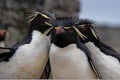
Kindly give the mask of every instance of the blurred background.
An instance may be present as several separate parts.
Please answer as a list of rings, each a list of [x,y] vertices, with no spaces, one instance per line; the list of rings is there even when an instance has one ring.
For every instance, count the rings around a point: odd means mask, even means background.
[[[0,24],[6,24],[4,25],[8,26],[8,31],[5,42],[7,47],[11,47],[14,44],[22,39],[26,34],[29,27],[29,25],[27,22],[27,18],[28,14],[29,14],[36,11],[38,12],[42,10],[46,10],[51,12],[54,13],[55,11],[55,15],[60,17],[69,16],[73,17],[74,16],[78,16],[81,18],[88,18],[96,22],[96,24],[95,28],[97,31],[102,41],[103,41],[112,47],[119,52],[120,52],[120,41],[119,43],[120,35],[120,10],[118,10],[120,7],[119,2],[120,4],[120,1],[118,0],[111,1],[109,0],[98,0],[100,1],[94,0],[0,0]]]

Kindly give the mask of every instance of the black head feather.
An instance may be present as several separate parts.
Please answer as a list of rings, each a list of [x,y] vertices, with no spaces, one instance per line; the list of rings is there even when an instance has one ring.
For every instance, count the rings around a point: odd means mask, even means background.
[[[69,44],[76,43],[76,36],[77,36],[73,28],[73,26],[78,20],[68,17],[69,18],[65,17],[67,18],[57,18],[57,20],[52,22],[53,23],[51,23],[54,27],[51,33],[51,42],[58,46],[62,48],[68,46]]]
[[[45,11],[41,11],[41,13],[46,15],[50,18],[47,19],[51,19],[55,20],[56,19],[55,15],[49,12]]]
[[[99,37],[97,35],[96,30],[95,32],[93,25],[96,23],[92,20],[86,19],[80,19],[78,24],[75,25],[75,26],[83,35],[87,37],[87,38],[88,39],[84,40],[81,38],[80,37],[81,42],[85,42],[83,43],[90,41],[94,42],[99,41]]]
[[[89,24],[94,24],[96,23],[92,20],[88,19],[80,19],[78,25],[82,25],[86,24],[84,25]]]
[[[30,18],[29,23],[30,21],[30,28],[29,32],[32,32],[32,30],[38,30],[43,33],[46,29],[50,28],[50,26],[44,23],[47,21],[54,20],[56,19],[54,15],[51,13],[46,11],[42,11],[40,12],[35,12],[28,18]]]

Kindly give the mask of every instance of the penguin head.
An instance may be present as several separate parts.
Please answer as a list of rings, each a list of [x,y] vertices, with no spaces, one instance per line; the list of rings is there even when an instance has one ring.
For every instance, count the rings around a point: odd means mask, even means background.
[[[96,32],[93,27],[94,22],[92,20],[86,19],[80,19],[79,23],[74,26],[87,38],[85,39],[84,39],[80,37],[81,42],[85,43],[86,42],[91,41],[92,42],[99,41],[99,38]]]
[[[42,11],[40,12],[35,12],[28,17],[29,18],[30,26],[30,32],[33,30],[38,30],[43,33],[46,29],[50,28],[52,26],[50,26],[44,23],[47,21],[57,20],[56,19],[54,15],[54,14],[51,13],[46,11]]]
[[[51,42],[53,43],[57,46],[62,48],[68,46],[69,44],[76,43],[76,34],[72,26],[74,25],[74,23],[78,20],[68,17],[64,18],[57,18],[57,20],[53,21],[51,24],[54,26],[51,32]]]
[[[4,41],[5,39],[5,37],[7,30],[8,27],[7,24],[0,24],[0,41]]]

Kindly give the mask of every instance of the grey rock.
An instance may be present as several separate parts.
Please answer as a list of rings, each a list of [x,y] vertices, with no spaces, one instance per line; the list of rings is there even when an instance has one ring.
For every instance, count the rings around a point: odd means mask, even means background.
[[[12,46],[12,45],[18,41],[19,41],[19,36],[22,40],[23,37],[26,33],[28,28],[27,19],[26,20],[27,14],[34,12],[34,11],[38,11],[45,10],[52,12],[55,12],[56,14],[56,16],[73,16],[78,15],[79,9],[79,0],[0,0],[0,23],[5,23],[9,24],[9,28],[10,28],[12,29],[8,29],[10,34],[9,36],[14,36],[12,37],[7,37],[7,38],[6,42],[8,47]],[[20,33],[17,33],[18,32]],[[18,35],[15,35],[16,34]]]

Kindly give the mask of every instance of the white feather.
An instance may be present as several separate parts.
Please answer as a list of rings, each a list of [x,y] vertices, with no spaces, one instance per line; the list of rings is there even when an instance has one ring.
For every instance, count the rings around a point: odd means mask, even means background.
[[[120,62],[119,62],[117,58],[116,60],[116,58],[109,55],[107,55],[100,51],[100,49],[93,44],[95,43],[89,42],[85,44],[91,52],[92,57],[94,60],[99,69],[101,74],[104,80],[105,79],[120,79]]]
[[[9,61],[10,62],[1,62],[0,65],[0,78],[39,78],[41,75],[48,59],[48,54],[50,42],[49,41],[49,37],[44,36],[42,39],[41,36],[42,34],[38,31],[33,31],[32,38],[32,40],[30,44],[27,44],[20,46],[13,56],[11,58]]]
[[[84,52],[77,48],[76,44],[72,44],[64,48],[60,48],[53,44],[52,43],[50,50],[50,56],[51,70],[53,79],[95,79],[96,77],[91,68],[88,61],[86,56]]]
[[[1,41],[0,43],[0,47],[5,47],[5,45],[4,41]],[[8,50],[6,50],[0,49],[0,54],[6,52],[10,51]]]
[[[0,43],[0,47],[5,47],[5,45],[4,41],[1,41]]]

